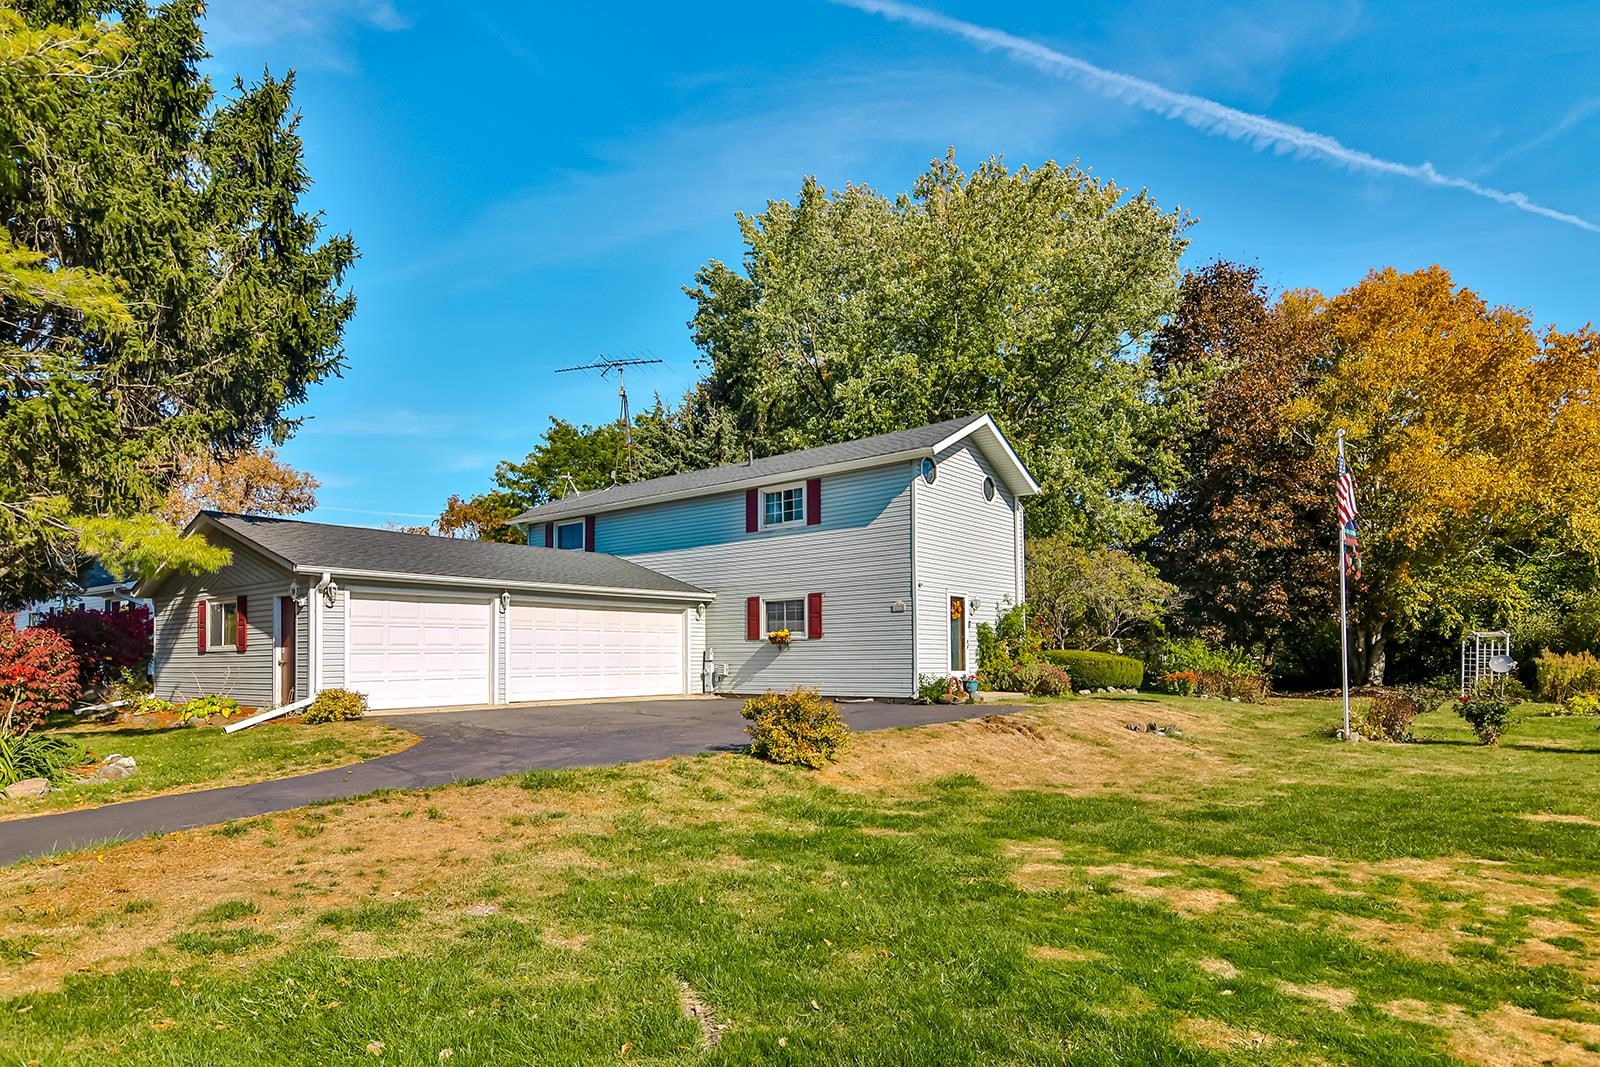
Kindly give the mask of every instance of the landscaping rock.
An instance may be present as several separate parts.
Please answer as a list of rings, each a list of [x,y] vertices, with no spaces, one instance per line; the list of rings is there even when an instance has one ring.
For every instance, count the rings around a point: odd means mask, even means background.
[[[1078,695],[1082,695],[1086,696],[1091,694],[1089,689],[1079,689],[1077,691]]]
[[[21,780],[5,788],[4,793],[8,799],[19,799],[40,796],[50,791],[50,784],[45,778],[35,777]]]
[[[133,757],[112,754],[104,759],[105,760],[82,780],[90,782],[102,782],[120,780],[130,777],[137,771],[137,764]]]

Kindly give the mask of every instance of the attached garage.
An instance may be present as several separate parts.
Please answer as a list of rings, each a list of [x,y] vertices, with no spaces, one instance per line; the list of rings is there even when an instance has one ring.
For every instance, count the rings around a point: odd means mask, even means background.
[[[366,694],[372,709],[385,710],[701,692],[706,608],[714,594],[638,564],[593,550],[590,540],[575,550],[473,541],[204,511],[188,528],[233,552],[233,563],[211,576],[168,575],[148,584],[157,612],[156,672],[158,692],[178,699],[210,692],[236,696],[248,707],[280,706],[327,689],[346,688]],[[209,640],[198,619],[236,619],[236,637]]]
[[[493,699],[493,599],[488,597],[381,595],[352,590],[347,603],[347,654],[346,687],[366,693],[374,710],[492,703]]]
[[[507,700],[526,701],[675,694],[688,693],[687,621],[685,610],[579,606],[512,602],[509,613],[508,638]]]

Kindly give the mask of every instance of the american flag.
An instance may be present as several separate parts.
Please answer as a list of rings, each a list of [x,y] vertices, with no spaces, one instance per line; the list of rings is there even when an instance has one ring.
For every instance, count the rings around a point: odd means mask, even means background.
[[[1346,467],[1341,453],[1338,462],[1338,473],[1336,487],[1337,512],[1342,529],[1342,540],[1346,570],[1349,576],[1360,579],[1361,573],[1361,556],[1356,524],[1357,510],[1354,479]]]

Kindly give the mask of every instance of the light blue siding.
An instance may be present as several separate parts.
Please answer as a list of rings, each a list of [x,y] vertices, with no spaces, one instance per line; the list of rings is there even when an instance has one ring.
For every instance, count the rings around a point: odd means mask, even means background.
[[[909,464],[901,463],[822,478],[821,524],[750,533],[745,530],[745,494],[742,490],[598,515],[595,547],[717,593],[707,611],[704,640],[727,673],[719,687],[724,692],[749,693],[808,685],[837,696],[912,696],[911,612],[893,610],[911,599],[909,553]],[[746,598],[754,596],[769,599],[803,598],[812,593],[823,594],[823,638],[812,642],[799,635],[787,649],[746,638]],[[691,671],[698,677],[700,651],[691,639]]]

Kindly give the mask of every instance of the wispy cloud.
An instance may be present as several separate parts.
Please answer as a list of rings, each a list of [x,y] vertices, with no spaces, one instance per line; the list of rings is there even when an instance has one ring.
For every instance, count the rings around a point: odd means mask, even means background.
[[[411,23],[390,0],[223,0],[207,5],[205,27],[210,43],[223,48],[257,46],[298,37],[324,48],[343,28],[355,26],[393,32],[410,28]]]
[[[316,436],[366,437],[436,437],[451,434],[458,430],[458,420],[451,416],[402,408],[385,411],[374,411],[370,415],[359,417],[335,417],[310,419],[301,433],[302,438]]]
[[[1484,168],[1485,172],[1492,171],[1512,159],[1525,154],[1555,139],[1600,111],[1600,97],[1591,97],[1579,101],[1570,107],[1560,120],[1538,134],[1512,147],[1499,155]]]
[[[952,35],[986,51],[994,51],[1053,76],[1069,79],[1111,98],[1178,120],[1196,129],[1299,158],[1317,159],[1353,170],[1406,178],[1437,187],[1458,189],[1501,204],[1600,234],[1600,226],[1582,217],[1538,204],[1522,193],[1499,190],[1470,180],[1441,173],[1431,163],[1411,164],[1381,158],[1347,146],[1332,137],[1260,115],[1242,111],[1201,96],[1175,91],[1144,79],[1100,67],[1036,42],[1004,31],[956,19],[922,7],[893,0],[833,0],[840,4],[871,14]]]

